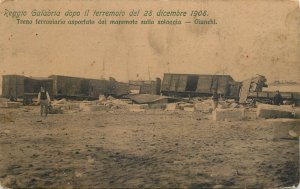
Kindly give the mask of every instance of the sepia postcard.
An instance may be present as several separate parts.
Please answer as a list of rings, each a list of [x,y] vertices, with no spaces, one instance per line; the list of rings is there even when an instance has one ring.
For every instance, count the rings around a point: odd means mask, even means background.
[[[188,188],[193,189],[226,188],[299,188],[300,94],[300,6],[299,0],[64,0],[0,0],[0,189],[25,188]]]

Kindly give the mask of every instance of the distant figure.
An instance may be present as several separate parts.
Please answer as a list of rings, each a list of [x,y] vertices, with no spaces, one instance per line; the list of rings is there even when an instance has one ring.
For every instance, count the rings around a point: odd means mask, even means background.
[[[276,105],[282,105],[283,103],[283,99],[278,89],[276,92],[276,94],[273,98],[273,104]]]
[[[9,90],[9,101],[16,101],[14,95],[13,94],[13,90],[11,87]]]
[[[219,100],[219,96],[216,90],[215,92],[214,90],[212,98],[213,104],[213,110],[215,110],[217,108]]]
[[[47,91],[44,87],[41,87],[41,89],[38,95],[38,102],[40,105],[41,109],[40,112],[42,117],[44,113],[46,117],[48,113],[48,107],[50,104],[51,100],[49,95]]]

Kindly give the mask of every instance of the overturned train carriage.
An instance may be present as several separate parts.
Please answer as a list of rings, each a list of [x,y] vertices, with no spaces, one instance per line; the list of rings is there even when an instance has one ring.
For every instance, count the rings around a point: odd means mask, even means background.
[[[163,95],[176,96],[210,96],[215,90],[221,95],[227,98],[238,98],[241,82],[235,82],[230,75],[208,75],[186,74],[165,74],[162,83],[161,92]]]

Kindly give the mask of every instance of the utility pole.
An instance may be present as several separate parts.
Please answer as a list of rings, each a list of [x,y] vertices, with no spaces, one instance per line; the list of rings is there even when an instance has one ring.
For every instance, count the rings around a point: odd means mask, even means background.
[[[149,62],[148,64],[148,73],[149,81],[151,81],[150,73]]]
[[[170,66],[169,68],[170,63],[168,61],[167,63],[168,73],[170,73]]]
[[[127,57],[126,66],[127,73],[128,83],[130,79],[129,78],[129,64],[128,59]]]
[[[105,79],[105,61],[103,59],[102,66],[102,79]]]

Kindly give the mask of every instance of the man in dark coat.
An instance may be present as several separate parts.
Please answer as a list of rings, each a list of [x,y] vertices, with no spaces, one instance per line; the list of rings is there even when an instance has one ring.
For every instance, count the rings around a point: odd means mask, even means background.
[[[41,115],[42,117],[44,113],[46,117],[48,113],[48,107],[51,102],[51,100],[48,92],[45,88],[45,86],[44,88],[42,85],[41,90],[38,95],[38,102],[40,103],[41,109]]]
[[[273,104],[276,105],[282,105],[283,103],[283,99],[279,91],[280,90],[277,90],[275,96],[273,98]]]

